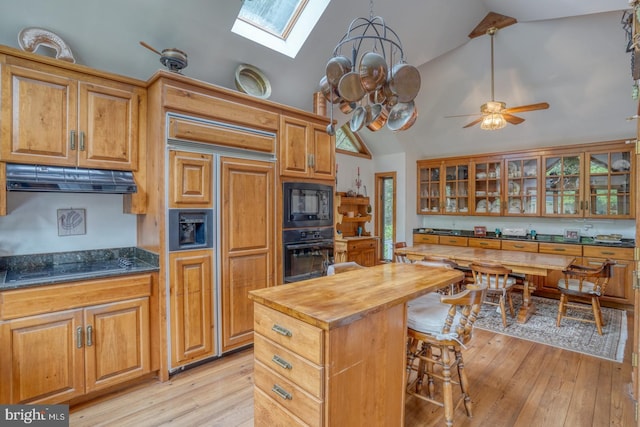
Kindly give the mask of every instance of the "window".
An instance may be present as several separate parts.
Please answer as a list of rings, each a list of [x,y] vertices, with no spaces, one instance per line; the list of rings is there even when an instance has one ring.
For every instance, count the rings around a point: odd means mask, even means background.
[[[349,126],[349,123],[346,123],[338,129],[337,129],[335,137],[336,148],[336,152],[371,159],[372,157],[370,152],[360,137],[356,134],[352,132]]]
[[[321,16],[330,0],[245,0],[232,29],[235,33],[288,56],[294,58]]]

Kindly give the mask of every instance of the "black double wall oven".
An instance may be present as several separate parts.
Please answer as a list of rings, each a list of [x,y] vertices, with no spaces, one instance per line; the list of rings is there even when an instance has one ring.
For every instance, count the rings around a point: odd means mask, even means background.
[[[288,283],[326,275],[327,268],[333,261],[334,230],[333,225],[333,187],[328,185],[302,182],[285,182],[283,186],[283,239],[284,283]]]

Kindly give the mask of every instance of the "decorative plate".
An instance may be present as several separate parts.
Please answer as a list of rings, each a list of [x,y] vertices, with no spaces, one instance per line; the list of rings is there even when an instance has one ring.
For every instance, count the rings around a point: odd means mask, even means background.
[[[269,81],[262,71],[252,65],[244,64],[240,64],[235,71],[235,83],[238,90],[253,96],[264,99],[270,98],[271,93],[271,86]]]
[[[50,31],[42,28],[28,27],[20,31],[18,35],[18,41],[19,45],[24,51],[31,52],[35,52],[39,46],[43,46],[51,48],[56,51],[56,59],[58,59],[73,63],[76,62],[71,50],[61,37]]]

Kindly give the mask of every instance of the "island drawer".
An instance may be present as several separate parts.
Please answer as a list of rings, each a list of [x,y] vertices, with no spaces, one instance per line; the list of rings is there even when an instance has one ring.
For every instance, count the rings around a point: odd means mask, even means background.
[[[322,401],[315,398],[296,385],[296,384],[277,374],[257,360],[254,363],[254,378],[255,386],[272,398],[281,406],[285,408],[310,426],[322,426]]]
[[[308,392],[319,398],[323,397],[323,370],[322,366],[316,365],[298,355],[275,343],[259,334],[254,334],[254,357],[272,370],[295,383]]]
[[[488,249],[501,249],[501,244],[500,240],[496,240],[477,238],[468,238],[468,247],[474,247]]]
[[[621,248],[607,247],[587,246],[583,246],[583,255],[586,257],[609,258],[613,260],[634,260],[634,252],[633,248]]]
[[[295,427],[297,426],[304,427],[308,426],[304,422],[280,405],[263,391],[260,388],[254,387],[254,415],[255,425],[272,426],[288,426]]]
[[[580,245],[563,244],[547,243],[539,243],[539,253],[554,254],[559,254],[569,256],[582,256],[582,246]]]
[[[504,240],[502,243],[502,250],[510,250],[528,252],[538,252],[538,242],[529,242],[515,241]]]
[[[299,320],[258,303],[254,303],[254,331],[316,364],[322,364],[324,351],[323,340],[324,333],[322,329]]]

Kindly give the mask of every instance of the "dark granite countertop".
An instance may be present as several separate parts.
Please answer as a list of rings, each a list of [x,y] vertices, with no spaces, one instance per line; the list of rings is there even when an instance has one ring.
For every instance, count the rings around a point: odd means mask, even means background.
[[[0,291],[26,287],[47,285],[82,280],[92,279],[159,271],[159,258],[157,254],[135,247],[121,248],[52,253],[0,257]]]
[[[635,245],[635,239],[621,239],[620,242],[596,242],[593,237],[582,236],[579,241],[567,240],[561,235],[537,234],[535,240],[529,235],[525,236],[506,236],[502,235],[497,237],[495,233],[487,231],[487,235],[479,238],[505,240],[536,241],[546,243],[553,243],[574,244],[610,247],[633,248]],[[421,234],[427,234],[451,236],[452,235],[466,237],[476,237],[473,230],[432,229],[428,228],[415,228],[412,233]]]

